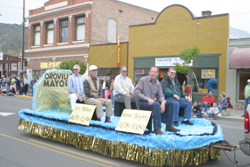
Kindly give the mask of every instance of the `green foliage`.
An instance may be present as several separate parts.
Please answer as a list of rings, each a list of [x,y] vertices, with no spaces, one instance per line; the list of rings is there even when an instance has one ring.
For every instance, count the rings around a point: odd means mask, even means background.
[[[86,70],[86,68],[85,63],[81,60],[74,58],[70,58],[72,59],[63,60],[65,61],[61,62],[59,68],[62,69],[68,69],[72,71],[73,72],[74,72],[73,70],[73,66],[76,65],[76,64],[80,66],[80,74],[84,74]]]
[[[0,49],[5,55],[10,50],[14,51],[19,52],[21,51],[22,39],[22,26],[17,24],[10,24],[0,23]],[[26,26],[25,29],[25,42],[24,49],[27,49],[28,31],[28,29]],[[26,58],[26,53],[24,55]]]
[[[12,50],[8,50],[7,55],[16,56],[20,56],[20,52]]]
[[[185,61],[182,63],[175,63],[176,68],[177,72],[185,74],[189,73],[187,71],[187,70],[192,67],[191,66],[187,66],[191,63],[191,60],[193,60],[199,55],[200,51],[200,50],[197,46],[193,46],[193,48],[189,48],[183,49],[185,50],[181,52],[179,56],[183,60]]]

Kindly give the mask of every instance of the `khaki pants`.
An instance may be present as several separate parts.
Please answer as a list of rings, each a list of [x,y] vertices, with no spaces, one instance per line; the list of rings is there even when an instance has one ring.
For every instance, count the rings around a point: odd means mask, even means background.
[[[102,106],[104,105],[105,107],[106,105],[106,116],[114,115],[113,114],[112,105],[111,100],[106,99],[102,98],[101,99],[103,100],[104,104],[102,105],[102,102],[100,100],[93,98],[87,98],[85,101],[86,104],[95,105],[96,105],[96,114],[98,118],[99,118],[104,115],[103,112]]]
[[[136,97],[135,98],[134,94],[130,94],[130,96],[132,97],[128,98],[125,96],[121,94],[119,94],[115,96],[114,100],[118,102],[125,103],[126,110],[127,109],[131,109],[131,102],[135,102],[136,104],[137,109],[139,109],[138,105],[138,101]]]

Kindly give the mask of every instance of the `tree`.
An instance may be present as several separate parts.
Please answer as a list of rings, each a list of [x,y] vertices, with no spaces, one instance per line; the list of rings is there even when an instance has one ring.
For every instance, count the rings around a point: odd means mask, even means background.
[[[20,52],[13,50],[8,50],[7,55],[16,56],[20,56]]]
[[[188,65],[192,62],[190,61],[193,60],[199,55],[200,51],[200,50],[197,46],[193,46],[193,48],[189,48],[183,49],[185,50],[181,52],[179,56],[180,56],[180,58],[185,62],[179,63],[174,63],[176,67],[177,72],[182,73],[186,75],[189,73],[187,72],[189,68],[190,68],[192,67]]]
[[[61,62],[59,68],[62,69],[68,69],[72,71],[73,72],[74,72],[73,70],[73,66],[76,65],[76,64],[80,66],[80,74],[84,74],[86,70],[86,68],[85,63],[81,60],[74,58],[70,58],[72,59],[63,60],[65,61]]]

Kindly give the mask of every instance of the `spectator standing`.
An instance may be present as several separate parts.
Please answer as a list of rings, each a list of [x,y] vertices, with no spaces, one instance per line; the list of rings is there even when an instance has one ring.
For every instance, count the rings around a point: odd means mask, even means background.
[[[11,89],[10,88],[11,81],[10,83],[10,79],[9,76],[5,82],[7,90]]]
[[[131,102],[135,102],[138,109],[138,101],[134,94],[134,87],[130,78],[128,77],[127,76],[127,68],[124,66],[123,65],[120,69],[120,74],[116,76],[114,83],[114,100],[118,102],[125,103],[126,110],[127,109],[131,109]]]
[[[244,93],[245,97],[244,106],[244,115],[243,113],[242,117],[245,117],[245,113],[247,109],[247,107],[250,101],[250,79],[247,80],[247,85],[245,86]]]
[[[24,95],[27,95],[28,90],[29,86],[28,80],[26,75],[26,77],[24,79],[24,90],[23,88],[24,92]]]
[[[20,81],[20,77],[18,75],[16,78],[16,94],[19,95],[20,91],[19,92],[21,82]]]
[[[112,77],[110,86],[111,98],[112,104],[114,104],[114,97],[113,93],[114,87],[114,77],[113,79]]]
[[[20,82],[19,93],[21,95],[23,95],[23,93],[24,81],[22,75],[20,78]]]
[[[76,65],[73,66],[74,74],[70,75],[70,77],[68,79],[68,84],[69,96],[71,103],[71,109],[74,110],[75,106],[77,101],[81,103],[85,102],[84,101],[84,87],[83,83],[85,79],[83,75],[80,74],[80,66],[76,64]]]
[[[200,107],[204,107],[205,108],[205,112],[207,112],[207,108],[211,106],[214,102],[214,98],[215,99],[213,95],[212,91],[209,91],[209,94],[203,97],[202,101],[198,104]]]
[[[108,99],[109,95],[109,91],[107,86],[105,89],[105,96],[104,94],[105,99]]]
[[[33,95],[33,87],[36,82],[36,77],[34,75],[30,83],[32,92],[32,97]]]
[[[0,88],[2,92],[2,84],[4,76],[3,74],[0,79]]]
[[[107,87],[109,90],[109,84],[107,78],[108,77],[103,77],[102,90],[103,88],[103,95],[105,95],[105,88]],[[104,98],[104,97],[103,96],[103,98]]]

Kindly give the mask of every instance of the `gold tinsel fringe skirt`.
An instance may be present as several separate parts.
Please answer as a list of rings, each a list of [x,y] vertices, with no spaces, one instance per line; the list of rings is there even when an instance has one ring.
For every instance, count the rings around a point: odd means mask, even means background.
[[[209,147],[211,146],[206,146],[194,149],[186,150],[177,150],[179,149],[170,150],[156,149],[152,150],[148,148],[139,146],[135,144],[130,144],[122,142],[116,141],[111,141],[105,140],[92,136],[77,133],[70,131],[55,128],[51,126],[47,126],[27,121],[27,120],[20,118],[19,123],[18,129],[37,136],[59,142],[72,145],[80,149],[87,150],[91,150],[99,153],[105,156],[113,158],[120,158],[141,163],[150,166],[177,166],[194,165],[198,165],[206,163],[210,159],[220,159],[220,149]]]

